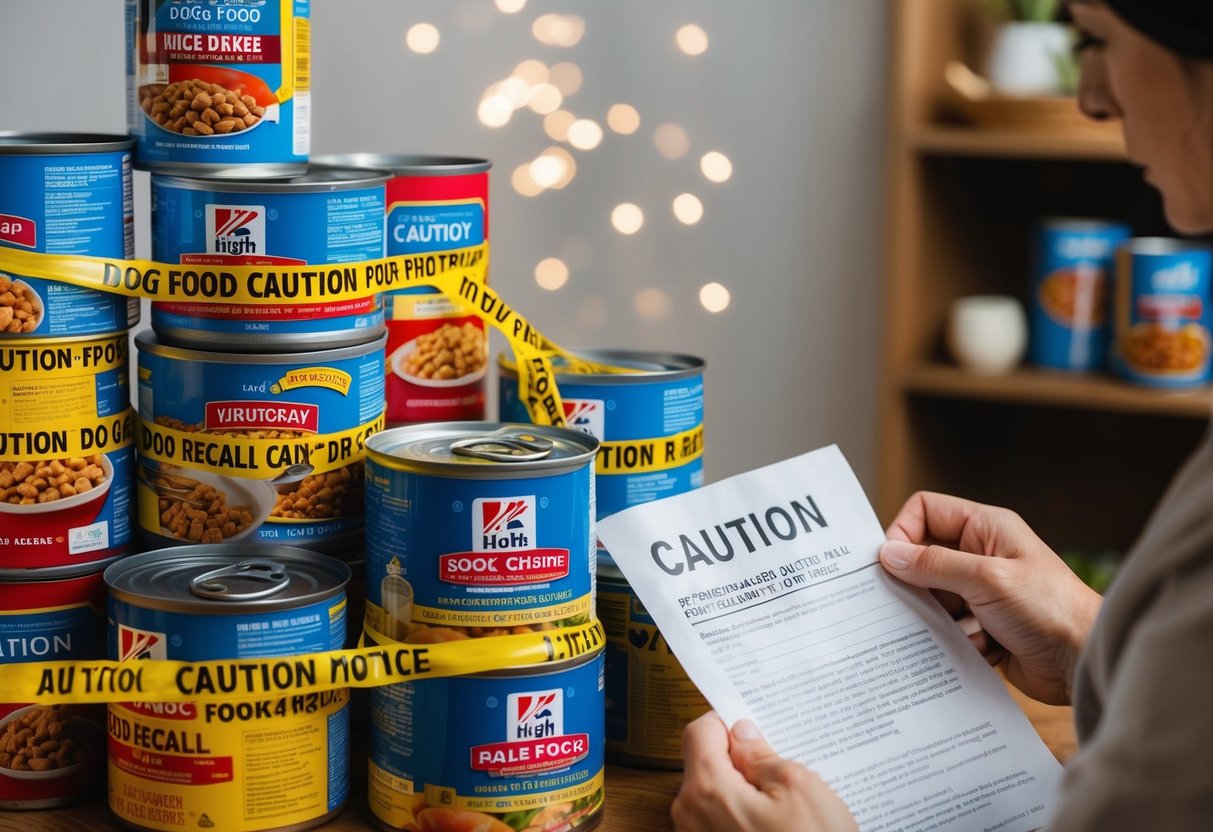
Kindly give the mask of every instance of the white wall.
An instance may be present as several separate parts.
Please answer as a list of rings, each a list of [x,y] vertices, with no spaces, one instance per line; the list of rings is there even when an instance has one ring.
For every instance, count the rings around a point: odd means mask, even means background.
[[[869,486],[873,475],[878,272],[880,260],[886,14],[881,0],[615,0],[592,2],[531,0],[516,14],[503,14],[491,0],[313,0],[314,153],[364,150],[478,155],[491,158],[492,280],[506,298],[556,342],[566,346],[604,346],[691,353],[707,358],[707,473],[709,481],[836,441]],[[0,130],[125,131],[122,0],[0,0]],[[584,81],[563,107],[603,125],[609,105],[626,101],[640,112],[641,128],[630,137],[607,131],[599,148],[573,152],[578,174],[566,188],[524,198],[511,187],[512,171],[552,145],[537,114],[524,109],[496,130],[479,123],[476,110],[484,90],[526,58],[578,64]],[[585,36],[571,49],[541,45],[531,34],[532,21],[546,12],[577,14],[585,20]],[[653,130],[666,121],[682,126],[690,140],[686,156],[668,161],[654,148]],[[572,274],[566,287],[552,293],[535,285],[534,264],[553,255],[569,262]],[[620,201],[640,204],[647,220],[640,232],[626,237],[611,229],[610,209]],[[416,22],[432,22],[442,35],[437,51],[421,56],[405,47],[405,32]],[[705,180],[697,161],[709,149],[723,152],[733,161],[733,177],[721,185]],[[680,192],[694,193],[704,203],[704,218],[693,227],[676,222],[669,205]],[[710,37],[707,51],[693,58],[677,50],[674,31],[693,21]],[[717,280],[733,292],[728,310],[711,315],[698,302],[699,286]],[[635,295],[657,287],[670,301],[665,317],[645,318],[634,307]],[[138,227],[140,255],[148,252],[145,222]]]

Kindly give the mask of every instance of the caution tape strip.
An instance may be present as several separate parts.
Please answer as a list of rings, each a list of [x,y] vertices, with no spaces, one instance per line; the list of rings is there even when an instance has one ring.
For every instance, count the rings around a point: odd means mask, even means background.
[[[0,429],[0,461],[31,461],[108,454],[122,449],[132,444],[135,438],[136,416],[132,407],[109,416],[82,419],[73,419],[67,422],[42,425],[36,430]]]
[[[594,653],[606,643],[602,625],[596,620],[583,625],[531,633],[434,644],[413,644],[394,641],[379,633],[369,634],[374,644],[351,649],[259,659],[210,660],[194,662],[142,659],[126,661],[61,661],[30,663],[0,664],[0,685],[5,701],[40,704],[93,704],[128,701],[165,702],[208,702],[303,694],[349,687],[368,688],[398,683],[478,673],[509,668],[551,665]]]
[[[655,439],[604,441],[600,443],[596,459],[596,473],[607,475],[647,473],[679,467],[701,457],[703,452],[703,424],[667,437]]]

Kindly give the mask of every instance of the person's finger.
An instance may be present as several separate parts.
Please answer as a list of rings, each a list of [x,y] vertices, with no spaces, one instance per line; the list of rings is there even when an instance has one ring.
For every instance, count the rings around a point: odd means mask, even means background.
[[[737,776],[729,757],[730,738],[728,728],[714,711],[709,711],[691,722],[684,728],[682,737],[684,768],[684,779],[711,778],[726,777],[730,774]]]
[[[733,764],[746,780],[760,790],[767,793],[783,788],[795,787],[798,776],[794,769],[807,772],[803,767],[780,756],[765,739],[756,724],[748,720],[739,720],[730,731],[729,754]]]
[[[879,555],[882,565],[893,575],[904,582],[919,587],[943,590],[954,593],[972,602],[975,596],[986,588],[989,569],[998,559],[958,551],[937,545],[923,546],[899,540],[889,540],[881,547]]]
[[[985,507],[978,503],[954,496],[930,492],[917,492],[908,499],[886,531],[886,536],[891,539],[920,544],[932,539],[943,541],[959,541],[966,524],[976,511]]]

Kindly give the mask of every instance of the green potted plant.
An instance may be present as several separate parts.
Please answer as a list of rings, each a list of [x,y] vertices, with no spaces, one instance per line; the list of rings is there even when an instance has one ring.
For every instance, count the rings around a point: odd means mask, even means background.
[[[1072,92],[1075,76],[1071,54],[1072,36],[1069,26],[1059,20],[1060,0],[980,0],[1000,21],[987,55],[984,73],[993,90],[1001,94],[1021,96],[1062,95]]]

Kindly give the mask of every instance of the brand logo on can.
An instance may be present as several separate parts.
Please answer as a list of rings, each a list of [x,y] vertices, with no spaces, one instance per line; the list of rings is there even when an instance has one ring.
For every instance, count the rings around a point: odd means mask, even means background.
[[[598,400],[564,399],[563,404],[564,413],[567,427],[584,432],[600,440],[605,440],[605,402]]]
[[[160,632],[141,630],[120,623],[118,633],[119,662],[135,659],[167,660],[167,634]]]
[[[527,549],[536,538],[535,496],[529,495],[518,497],[486,499],[478,498],[474,501],[472,515],[474,552]]]
[[[207,253],[234,256],[254,255],[265,252],[265,209],[261,206],[230,206],[210,204],[206,209]]]
[[[1190,263],[1180,263],[1174,266],[1156,271],[1150,278],[1153,288],[1158,291],[1175,292],[1191,291],[1198,285],[1200,277],[1199,271]]]
[[[210,430],[257,430],[264,429],[287,430],[315,433],[319,431],[319,405],[306,403],[241,401],[215,401],[205,403],[205,429]]]
[[[0,241],[32,248],[36,247],[36,223],[28,218],[0,213]]]
[[[512,693],[507,696],[506,721],[506,741],[473,746],[471,750],[471,766],[473,770],[484,771],[493,776],[525,776],[533,773],[567,768],[589,754],[589,734],[564,734],[563,689],[543,691]]]

